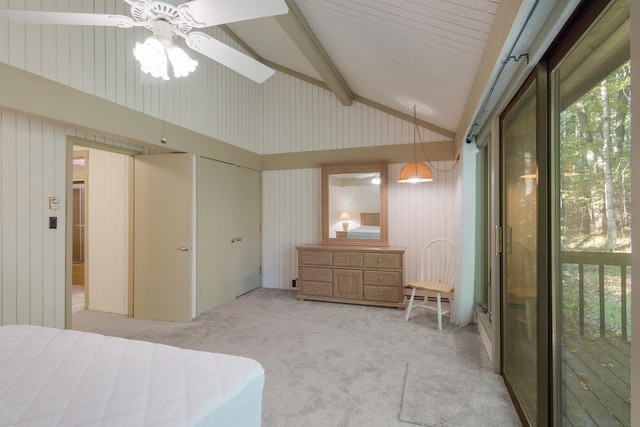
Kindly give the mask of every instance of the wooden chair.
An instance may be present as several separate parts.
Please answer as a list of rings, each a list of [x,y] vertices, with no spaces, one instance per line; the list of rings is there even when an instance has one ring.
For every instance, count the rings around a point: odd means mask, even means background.
[[[507,253],[506,262],[507,275],[506,276],[506,303],[508,308],[512,310],[512,315],[517,312],[518,307],[524,306],[524,318],[516,317],[516,319],[526,324],[527,335],[530,340],[535,338],[534,327],[537,318],[536,313],[537,298],[536,275],[536,259],[533,251],[522,243],[514,240],[511,244]]]
[[[442,330],[442,315],[448,312],[443,310],[441,300],[443,294],[448,297],[450,305],[452,303],[454,290],[453,283],[453,269],[452,265],[454,244],[452,240],[440,238],[432,240],[425,245],[422,251],[420,262],[420,280],[417,282],[410,282],[406,285],[412,289],[412,291],[406,313],[406,320],[408,321],[410,317],[412,308],[417,307],[424,307],[430,309],[434,309],[434,307],[427,305],[428,301],[428,293],[436,293],[436,307],[438,322],[438,329]],[[426,291],[423,304],[416,304],[414,302],[417,289]]]

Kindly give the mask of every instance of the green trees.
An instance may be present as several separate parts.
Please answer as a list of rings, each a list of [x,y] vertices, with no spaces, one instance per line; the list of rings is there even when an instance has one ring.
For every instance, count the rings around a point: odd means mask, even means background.
[[[630,252],[630,149],[631,145],[630,124],[630,65],[627,61],[601,82],[572,103],[560,113],[560,164],[562,196],[562,212],[561,221],[563,244],[566,249],[600,250]]]

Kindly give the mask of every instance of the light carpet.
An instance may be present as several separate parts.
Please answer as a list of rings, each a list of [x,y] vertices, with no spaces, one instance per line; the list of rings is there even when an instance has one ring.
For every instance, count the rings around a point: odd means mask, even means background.
[[[515,426],[522,425],[513,406],[501,376],[487,371],[448,366],[437,363],[408,362],[407,371],[399,420],[422,426],[458,426],[463,427],[473,425],[474,427]]]
[[[390,427],[412,425],[400,420],[407,363],[426,360],[456,369],[472,369],[488,372],[491,365],[475,326],[457,328],[445,320],[442,331],[438,331],[435,313],[425,310],[416,311],[409,322],[404,321],[404,311],[397,309],[297,300],[295,291],[261,288],[244,295],[229,303],[205,312],[189,323],[176,323],[133,319],[125,316],[83,310],[72,315],[74,329],[155,342],[186,348],[251,357],[261,363],[265,370],[262,426],[267,427]],[[473,413],[468,425],[475,426]]]

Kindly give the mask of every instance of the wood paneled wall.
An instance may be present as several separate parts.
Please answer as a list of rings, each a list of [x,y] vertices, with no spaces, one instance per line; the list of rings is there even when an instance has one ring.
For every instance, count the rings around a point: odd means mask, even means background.
[[[263,287],[284,288],[291,287],[291,280],[296,278],[297,263],[295,245],[310,243],[316,243],[320,241],[321,198],[320,194],[321,180],[321,170],[317,169],[300,169],[263,172],[262,181],[263,202],[262,207],[262,225]]]
[[[456,219],[458,195],[458,182],[460,174],[460,163],[451,162],[434,162],[432,166],[433,182],[418,184],[400,183],[396,181],[403,164],[389,164],[388,214],[389,218],[389,245],[406,247],[405,266],[405,281],[419,280],[419,257],[424,246],[431,240],[437,238],[447,238],[456,241]]]
[[[0,312],[2,324],[24,323],[60,327],[65,326],[65,269],[66,209],[65,196],[67,183],[66,178],[65,160],[67,143],[65,129],[45,122],[6,112],[0,112],[0,166],[1,170],[0,221]],[[59,210],[50,210],[48,201],[49,196],[60,196]],[[50,216],[58,217],[58,229],[48,229],[48,220]]]
[[[270,171],[263,173],[263,287],[290,288],[292,280],[298,278],[295,245],[320,242],[320,169],[304,169],[300,170]],[[440,237],[454,239],[455,233],[454,213],[456,206],[459,165],[454,162],[435,162],[433,166],[434,182],[421,184],[402,184],[395,181],[403,164],[392,164],[388,166],[389,180],[388,195],[389,245],[406,247],[405,268],[405,280],[417,280],[419,272],[419,256],[423,246],[432,239]]]
[[[307,82],[285,74],[276,72],[274,76],[264,83],[263,108],[264,113],[263,150],[260,154],[270,154],[390,145],[407,144],[414,142],[414,127],[412,123],[356,101],[350,106],[343,106],[331,92]],[[442,142],[450,139],[428,129],[419,127],[421,142]],[[410,113],[412,106],[408,106],[406,113]]]

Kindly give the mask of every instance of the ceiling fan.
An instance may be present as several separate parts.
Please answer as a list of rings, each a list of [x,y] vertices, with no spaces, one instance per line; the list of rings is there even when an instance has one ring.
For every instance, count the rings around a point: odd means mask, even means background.
[[[183,77],[194,71],[198,63],[189,57],[185,51],[173,43],[174,35],[183,38],[188,47],[217,62],[259,83],[263,82],[275,73],[273,69],[202,32],[191,32],[195,28],[202,28],[234,22],[288,13],[288,8],[284,0],[193,0],[176,6],[161,1],[151,0],[123,0],[130,5],[131,17],[122,15],[64,12],[0,9],[0,16],[13,21],[35,24],[110,26],[122,28],[141,26],[152,30],[154,34],[141,43],[137,42],[134,51],[134,55],[141,65],[141,70],[157,78],[168,80],[167,66],[170,62],[175,77]]]

